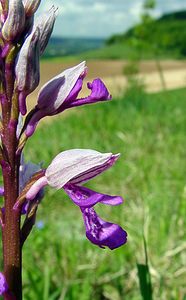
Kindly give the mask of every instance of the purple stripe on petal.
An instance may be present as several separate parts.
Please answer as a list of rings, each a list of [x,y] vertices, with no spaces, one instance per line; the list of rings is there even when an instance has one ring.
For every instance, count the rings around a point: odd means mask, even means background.
[[[64,105],[67,103],[67,104],[73,102],[77,97],[82,88],[83,83],[83,79],[81,78],[79,78],[76,83],[72,90],[71,91],[66,99],[65,98]]]
[[[48,83],[45,88],[43,88],[40,92],[38,100],[38,105],[37,105],[39,109],[46,109],[47,112],[47,104],[50,107],[50,111],[48,108],[48,112],[49,114],[54,112],[55,110],[55,106],[54,108],[55,103],[53,100],[52,106],[52,110],[50,106],[51,99],[57,99],[59,93],[62,86],[64,86],[65,82],[65,77],[63,74],[63,76],[56,78],[55,78]],[[48,103],[47,103],[47,99],[48,99]]]
[[[8,291],[8,285],[6,281],[5,276],[4,277],[3,273],[0,272],[0,295],[2,295]]]
[[[112,250],[121,246],[127,242],[127,233],[118,225],[113,223],[107,222],[103,220],[98,216],[93,208],[84,208],[86,209],[81,209],[83,216],[86,231],[86,235],[87,237],[92,243],[97,245],[102,248],[107,247],[108,247]]]
[[[20,92],[19,95],[18,100],[19,98],[19,109],[22,115],[25,115],[27,113],[26,100],[26,94],[24,92]]]
[[[40,120],[41,119],[47,115],[45,111],[43,110],[36,110],[36,111],[30,120],[27,126],[26,125],[25,135],[28,137],[32,136],[35,131],[37,125]]]
[[[75,177],[71,180],[70,179],[69,183],[77,184],[80,184],[86,182],[91,179],[97,176],[109,168],[116,162],[120,155],[121,154],[115,154],[117,155],[112,155],[110,159],[107,162],[100,166],[90,169],[86,172],[84,172]]]
[[[98,78],[99,79],[94,79],[92,83],[88,83],[87,86],[91,91],[91,93],[88,97],[77,99],[69,104],[69,108],[71,107],[84,105],[85,104],[89,104],[94,103],[100,101],[111,100],[111,98],[112,98],[107,89],[103,81]]]
[[[71,149],[73,150],[64,151],[58,154],[53,160],[46,170],[45,176],[46,176],[49,185],[53,187],[58,189],[62,188],[65,184],[70,183],[75,183],[74,179],[79,182],[86,181],[102,172],[111,166],[113,164],[109,162],[112,161],[113,153],[101,153],[97,151],[88,149]],[[96,170],[92,176],[90,177],[89,172]],[[101,168],[101,170],[97,171],[98,168]],[[83,177],[83,180],[80,178]]]
[[[120,205],[123,201],[122,197],[118,196],[112,196],[99,193],[96,192],[89,189],[85,187],[69,184],[68,184],[63,187],[63,188],[68,195],[76,205],[82,208],[86,208],[94,206],[95,204],[99,202],[103,204],[110,205]]]

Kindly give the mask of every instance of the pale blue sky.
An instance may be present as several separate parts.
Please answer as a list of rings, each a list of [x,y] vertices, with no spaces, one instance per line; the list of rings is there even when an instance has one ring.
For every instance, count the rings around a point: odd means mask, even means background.
[[[115,33],[123,32],[134,24],[139,21],[139,17],[142,9],[143,0],[42,0],[39,12],[49,9],[53,4],[58,7],[58,15],[54,30],[53,36],[74,37],[107,37]],[[157,17],[161,15],[165,12],[175,11],[179,10],[186,9],[186,0],[157,0],[156,8],[153,13]]]

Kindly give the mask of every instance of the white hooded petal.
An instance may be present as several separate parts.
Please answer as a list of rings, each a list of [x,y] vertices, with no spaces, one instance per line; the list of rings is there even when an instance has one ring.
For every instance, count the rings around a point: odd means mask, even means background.
[[[100,168],[100,172],[96,172],[95,175],[96,176],[112,165],[112,162],[110,165],[109,163],[112,159],[114,157],[112,153],[101,153],[93,150],[85,149],[73,149],[62,152],[56,156],[47,169],[45,174],[48,184],[54,188],[59,189],[69,182],[73,182],[73,178],[78,178],[78,176],[82,177],[83,174],[87,174],[87,179],[85,175],[82,181],[84,182],[95,176],[88,176],[92,171]],[[107,168],[101,168],[105,166]]]
[[[41,89],[38,96],[38,101],[37,105],[39,109],[44,110],[50,114],[51,114],[59,108],[65,100],[69,94],[80,76],[85,70],[86,69],[85,62],[83,62],[78,65],[74,67],[68,69],[64,71],[46,83]]]

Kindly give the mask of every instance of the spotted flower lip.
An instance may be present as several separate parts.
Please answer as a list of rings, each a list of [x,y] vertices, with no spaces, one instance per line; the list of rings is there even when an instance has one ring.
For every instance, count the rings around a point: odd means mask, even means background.
[[[100,174],[109,168],[115,163],[119,156],[118,154],[114,155],[111,153],[101,153],[95,150],[83,149],[73,149],[59,153],[54,159],[46,170],[45,175],[37,180],[31,187],[26,194],[26,199],[29,201],[33,200],[39,191],[46,185],[48,185],[57,189],[63,188],[64,190],[75,204],[80,208],[85,225],[86,235],[89,240],[100,247],[103,248],[107,246],[111,249],[117,248],[126,243],[127,239],[127,234],[119,225],[105,221],[98,216],[93,207],[98,203],[115,206],[116,205],[120,205],[123,201],[122,197],[103,194],[93,191],[85,187],[81,186],[81,184]]]
[[[119,225],[109,222],[105,221],[99,217],[93,208],[95,204],[100,203],[113,206],[120,205],[123,201],[122,197],[118,196],[112,196],[98,193],[89,189],[88,188],[71,184],[68,184],[63,187],[65,191],[74,203],[80,208],[84,222],[86,234],[87,237],[92,243],[97,245],[102,248],[108,247],[112,250],[119,247],[127,242],[127,233]]]
[[[110,100],[111,96],[103,82],[98,78],[94,79],[92,83],[88,83],[87,86],[91,91],[90,95],[84,98],[77,98],[80,91],[81,91],[83,83],[83,79],[85,78],[87,71],[86,63],[83,62],[78,65],[74,67],[68,69],[52,79],[43,86],[39,92],[37,104],[35,110],[30,119],[26,127],[25,133],[27,137],[31,136],[35,130],[36,126],[40,119],[48,115],[54,115],[58,114],[67,109],[77,106],[94,103],[99,101],[103,101]]]

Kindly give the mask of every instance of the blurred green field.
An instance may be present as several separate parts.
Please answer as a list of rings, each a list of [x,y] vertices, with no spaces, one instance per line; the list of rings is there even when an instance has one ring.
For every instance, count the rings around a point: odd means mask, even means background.
[[[96,105],[83,107],[66,112],[58,118],[40,127],[28,143],[25,151],[27,160],[38,162],[43,161],[45,167],[58,152],[72,148],[90,148],[105,152],[121,152],[121,157],[114,167],[90,182],[88,186],[103,193],[118,194],[124,196],[125,202],[121,207],[112,207],[97,205],[96,210],[104,219],[120,223],[128,233],[128,243],[119,249],[113,251],[100,249],[88,241],[85,236],[83,223],[80,211],[67,197],[62,190],[58,191],[51,189],[46,189],[46,196],[39,208],[36,226],[24,247],[23,263],[24,299],[29,300],[37,299],[50,300],[54,299],[67,300],[103,300],[136,300],[141,299],[136,263],[145,263],[145,257],[143,243],[143,235],[146,237],[149,263],[152,281],[154,299],[186,299],[186,265],[186,245],[184,233],[186,222],[185,216],[186,210],[186,187],[184,178],[186,167],[185,163],[186,101],[186,89],[148,95],[138,88],[127,91],[121,99],[114,100],[109,103],[100,103]]]

